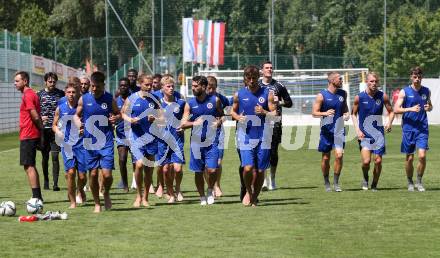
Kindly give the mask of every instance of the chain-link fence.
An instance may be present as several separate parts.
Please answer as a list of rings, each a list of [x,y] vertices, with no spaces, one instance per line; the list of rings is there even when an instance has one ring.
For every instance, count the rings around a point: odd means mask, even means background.
[[[440,1],[407,1],[403,3],[397,0],[347,1],[330,1],[314,0],[309,1],[271,0],[248,1],[241,0],[208,1],[182,0],[103,0],[106,4],[106,28],[102,28],[106,36],[69,39],[59,37],[47,38],[31,38],[23,36],[17,41],[18,34],[8,34],[10,47],[19,51],[45,57],[75,68],[106,71],[111,79],[110,87],[113,91],[117,80],[126,75],[126,71],[132,67],[146,73],[171,73],[177,77],[182,73],[190,76],[202,68],[206,69],[206,64],[187,63],[184,67],[182,60],[182,17],[226,22],[224,54],[224,65],[218,66],[220,70],[240,69],[249,64],[259,64],[264,60],[271,59],[275,69],[327,69],[367,67],[380,73],[389,89],[406,82],[408,69],[415,65],[421,65],[425,71],[425,77],[438,77],[440,73]],[[5,80],[4,73],[0,72],[0,79]]]

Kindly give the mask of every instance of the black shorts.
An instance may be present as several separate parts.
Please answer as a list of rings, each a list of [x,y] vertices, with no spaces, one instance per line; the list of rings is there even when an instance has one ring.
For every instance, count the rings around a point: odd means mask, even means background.
[[[281,143],[282,135],[282,124],[278,122],[274,124],[272,138],[272,146],[277,146]]]
[[[55,134],[52,130],[51,128],[44,128],[43,132],[44,136],[44,140],[42,148],[42,151],[51,152],[60,152],[61,150],[60,146],[57,145],[55,141]]]
[[[21,140],[20,143],[20,165],[27,166],[35,166],[36,162],[36,155],[37,147],[40,141],[39,137],[38,139],[33,139]]]

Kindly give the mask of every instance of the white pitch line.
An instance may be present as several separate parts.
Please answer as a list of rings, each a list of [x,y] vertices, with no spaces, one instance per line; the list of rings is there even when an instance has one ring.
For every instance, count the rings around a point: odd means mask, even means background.
[[[4,153],[16,150],[20,149],[18,148],[15,148],[11,149],[0,151],[0,153]]]

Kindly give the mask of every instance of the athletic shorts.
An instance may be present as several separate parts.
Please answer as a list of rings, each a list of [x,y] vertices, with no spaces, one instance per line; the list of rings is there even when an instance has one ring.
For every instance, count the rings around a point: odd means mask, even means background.
[[[202,172],[206,169],[204,168],[213,169],[217,169],[218,167],[218,159],[219,155],[218,150],[218,145],[214,143],[207,147],[199,147],[200,149],[200,154],[198,157],[194,152],[193,147],[190,148],[190,163],[189,167],[191,171],[196,172]]]
[[[44,137],[43,142],[42,151],[51,152],[60,152],[61,150],[60,145],[59,147],[55,141],[55,134],[52,130],[52,128],[44,128],[43,133]]]
[[[416,148],[428,150],[429,149],[428,144],[428,140],[429,134],[426,130],[426,132],[419,132],[411,131],[407,132],[403,131],[402,134],[401,152],[404,153],[408,154],[412,154],[414,153]]]
[[[157,154],[158,146],[157,142],[155,139],[154,141],[141,146],[137,146],[135,142],[130,148],[130,150],[132,157],[132,162],[135,163],[139,160],[142,160],[144,157],[149,156],[154,156]]]
[[[117,147],[122,146],[124,146],[128,147],[129,145],[129,143],[127,139],[120,139],[119,137],[115,136],[115,140],[116,144]]]
[[[161,166],[168,164],[176,163],[179,164],[185,164],[184,150],[184,146],[183,143],[178,143],[180,152],[179,154],[172,150],[165,142],[161,141],[159,141],[157,153],[155,159],[157,163]]]
[[[224,156],[224,149],[223,148],[219,149],[221,148],[218,149],[219,156],[219,160],[222,160]]]
[[[368,141],[371,139],[365,139],[361,141],[359,139],[358,142],[360,151],[363,149],[367,149],[373,153],[373,154],[377,155],[382,156],[386,154],[386,150],[385,145],[378,146],[374,146],[374,144],[370,144],[370,147],[368,143]]]
[[[260,170],[265,170],[270,167],[270,149],[265,149],[261,148],[261,144],[260,142],[257,146],[251,149],[241,150],[240,151],[241,166],[243,167],[248,166],[252,166],[257,169]]]
[[[35,139],[20,140],[20,165],[25,166],[35,166],[36,162],[36,155],[37,147],[40,142],[39,138]]]
[[[79,173],[85,173],[87,172],[86,161],[85,159],[86,155],[86,151],[83,146],[79,146],[77,147],[73,147],[72,150],[72,154],[70,158],[66,156],[68,155],[67,154],[64,147],[63,149],[62,147],[61,151],[64,163],[64,166],[66,173],[69,169],[76,168]]]
[[[111,143],[113,144],[108,144],[101,149],[99,150],[87,150],[85,151],[86,163],[87,170],[99,168],[104,169],[108,169],[113,170],[114,168],[114,146],[112,141]]]
[[[330,152],[333,149],[344,149],[345,147],[345,135],[343,134],[335,135],[331,133],[322,133],[321,131],[320,138],[318,149],[319,152],[326,153]]]

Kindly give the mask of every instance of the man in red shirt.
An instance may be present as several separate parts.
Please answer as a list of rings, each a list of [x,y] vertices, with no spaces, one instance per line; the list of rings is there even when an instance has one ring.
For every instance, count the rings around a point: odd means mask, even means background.
[[[20,108],[19,122],[20,132],[19,130],[20,146],[20,165],[23,165],[28,178],[29,183],[32,189],[32,197],[42,199],[41,191],[38,172],[35,165],[36,153],[37,147],[40,143],[41,137],[41,131],[43,128],[43,124],[39,114],[41,110],[39,99],[35,92],[29,87],[29,73],[22,71],[20,71],[15,74],[14,84],[17,90],[22,91],[22,100]]]

